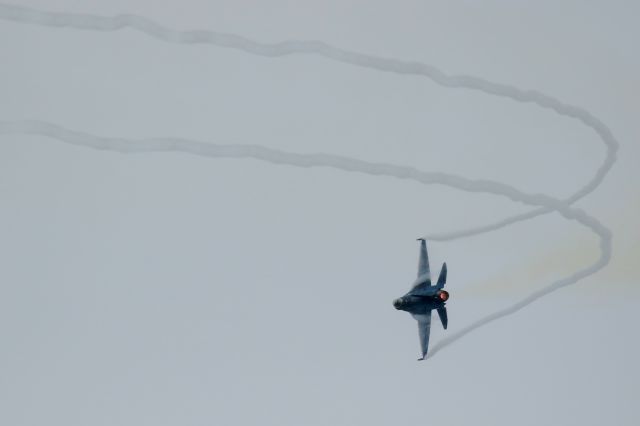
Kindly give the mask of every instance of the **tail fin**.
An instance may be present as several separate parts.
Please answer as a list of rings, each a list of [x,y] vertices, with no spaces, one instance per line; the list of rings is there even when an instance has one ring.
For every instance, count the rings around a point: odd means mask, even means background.
[[[446,282],[447,274],[447,269],[446,262],[444,262],[437,283],[436,288],[441,289],[443,288]]]
[[[443,306],[439,308],[438,307],[437,311],[442,324],[444,329],[447,329],[448,321],[448,319],[446,307]]]

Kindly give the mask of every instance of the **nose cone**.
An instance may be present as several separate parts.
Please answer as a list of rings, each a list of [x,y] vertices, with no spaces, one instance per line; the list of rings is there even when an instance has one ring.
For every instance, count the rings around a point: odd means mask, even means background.
[[[393,305],[396,309],[400,309],[403,303],[403,302],[402,298],[398,298],[393,301]]]

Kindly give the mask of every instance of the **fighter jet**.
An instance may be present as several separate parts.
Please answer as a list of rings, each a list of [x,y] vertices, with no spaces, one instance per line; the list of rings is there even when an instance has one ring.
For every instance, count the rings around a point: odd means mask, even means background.
[[[436,285],[432,285],[426,243],[425,239],[418,239],[420,242],[420,252],[417,278],[409,292],[403,296],[393,301],[393,306],[398,310],[408,311],[418,323],[418,327],[422,357],[417,360],[424,360],[427,354],[430,334],[431,318],[431,311],[435,309],[437,312],[444,329],[446,329],[448,321],[447,312],[445,304],[449,297],[449,293],[444,290],[447,274],[447,266],[444,262]]]

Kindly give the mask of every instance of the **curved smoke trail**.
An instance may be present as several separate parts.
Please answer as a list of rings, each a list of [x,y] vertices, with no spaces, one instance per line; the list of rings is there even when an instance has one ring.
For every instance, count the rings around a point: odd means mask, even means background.
[[[439,184],[469,192],[482,192],[503,196],[515,201],[555,211],[570,220],[574,220],[593,231],[600,239],[600,257],[596,263],[550,285],[539,290],[512,306],[481,319],[460,331],[442,340],[432,347],[429,357],[433,356],[439,350],[479,327],[497,319],[515,312],[539,298],[562,287],[573,283],[600,270],[609,262],[611,255],[611,232],[596,219],[577,208],[571,207],[563,201],[541,194],[527,194],[505,184],[488,180],[474,180],[449,174],[421,171],[415,168],[384,163],[374,163],[342,156],[326,154],[303,154],[284,151],[257,145],[224,145],[186,139],[166,138],[135,140],[102,137],[68,129],[42,121],[0,121],[0,134],[34,134],[48,137],[70,144],[100,150],[128,153],[181,152],[206,157],[251,158],[277,164],[282,164],[300,167],[328,167],[340,170],[379,176],[385,176],[413,180],[423,184]]]
[[[320,41],[310,40],[293,40],[276,43],[261,43],[238,35],[204,30],[180,31],[171,29],[144,17],[130,14],[123,14],[112,16],[48,12],[25,7],[7,4],[0,4],[0,19],[15,21],[30,24],[98,31],[114,31],[126,28],[134,29],[149,36],[166,42],[182,44],[208,44],[220,47],[241,50],[251,54],[268,57],[275,57],[298,54],[313,54],[346,64],[398,74],[423,76],[444,87],[474,90],[524,103],[533,103],[543,108],[552,110],[559,115],[576,119],[595,131],[604,143],[607,150],[605,159],[590,181],[565,201],[571,204],[593,191],[602,181],[615,162],[619,144],[606,125],[587,111],[579,107],[564,103],[552,97],[534,90],[523,90],[513,86],[491,82],[481,78],[465,75],[448,75],[434,66],[419,62],[393,59],[364,54],[339,48]],[[513,216],[491,225],[451,233],[426,236],[430,239],[444,241],[483,233],[538,216],[553,211],[542,207],[533,211]]]
[[[525,103],[534,103],[559,115],[576,119],[595,131],[607,148],[605,159],[590,181],[564,201],[540,194],[526,194],[508,185],[487,180],[473,180],[448,174],[423,172],[414,168],[382,163],[372,163],[346,157],[326,154],[297,154],[255,145],[219,145],[190,140],[169,138],[137,140],[106,138],[73,131],[40,121],[0,122],[0,133],[27,133],[43,135],[69,143],[97,149],[128,153],[137,152],[176,151],[211,157],[253,158],[278,164],[286,164],[301,167],[330,167],[346,171],[414,180],[424,184],[440,184],[471,192],[485,192],[507,197],[515,201],[540,207],[527,213],[516,215],[490,225],[457,232],[427,236],[428,239],[445,241],[490,231],[543,214],[554,211],[589,228],[599,236],[601,255],[596,263],[537,291],[514,305],[485,317],[434,345],[431,350],[430,356],[470,332],[492,321],[513,313],[554,290],[573,283],[603,268],[611,258],[611,232],[596,219],[569,205],[594,190],[602,181],[615,162],[619,144],[610,131],[601,121],[584,109],[565,103],[539,92],[491,82],[477,77],[462,75],[448,75],[433,66],[418,62],[403,61],[363,54],[338,48],[320,41],[288,41],[270,44],[260,43],[237,35],[207,31],[175,31],[141,16],[131,15],[103,16],[80,14],[46,12],[15,5],[0,4],[0,18],[30,24],[100,31],[113,31],[128,27],[165,42],[188,44],[207,44],[240,50],[260,56],[273,57],[297,54],[314,54],[340,62],[381,71],[409,75],[421,75],[444,87],[471,89]]]

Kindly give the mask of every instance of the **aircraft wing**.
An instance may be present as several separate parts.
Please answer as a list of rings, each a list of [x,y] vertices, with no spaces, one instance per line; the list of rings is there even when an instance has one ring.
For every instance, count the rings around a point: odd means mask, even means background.
[[[417,279],[414,283],[410,294],[419,295],[427,295],[432,293],[432,290],[428,290],[431,286],[431,280],[428,255],[426,246],[426,242],[424,239],[420,239],[421,244],[420,249],[418,269]]]
[[[418,279],[422,278],[428,280],[430,284],[430,272],[428,255],[426,246],[426,242],[423,238],[419,241],[421,242],[419,258],[418,271]]]
[[[423,360],[426,356],[428,349],[430,335],[431,319],[431,310],[428,313],[416,315],[413,315],[414,319],[416,319],[418,323],[418,327],[421,349],[422,358],[418,360]]]

